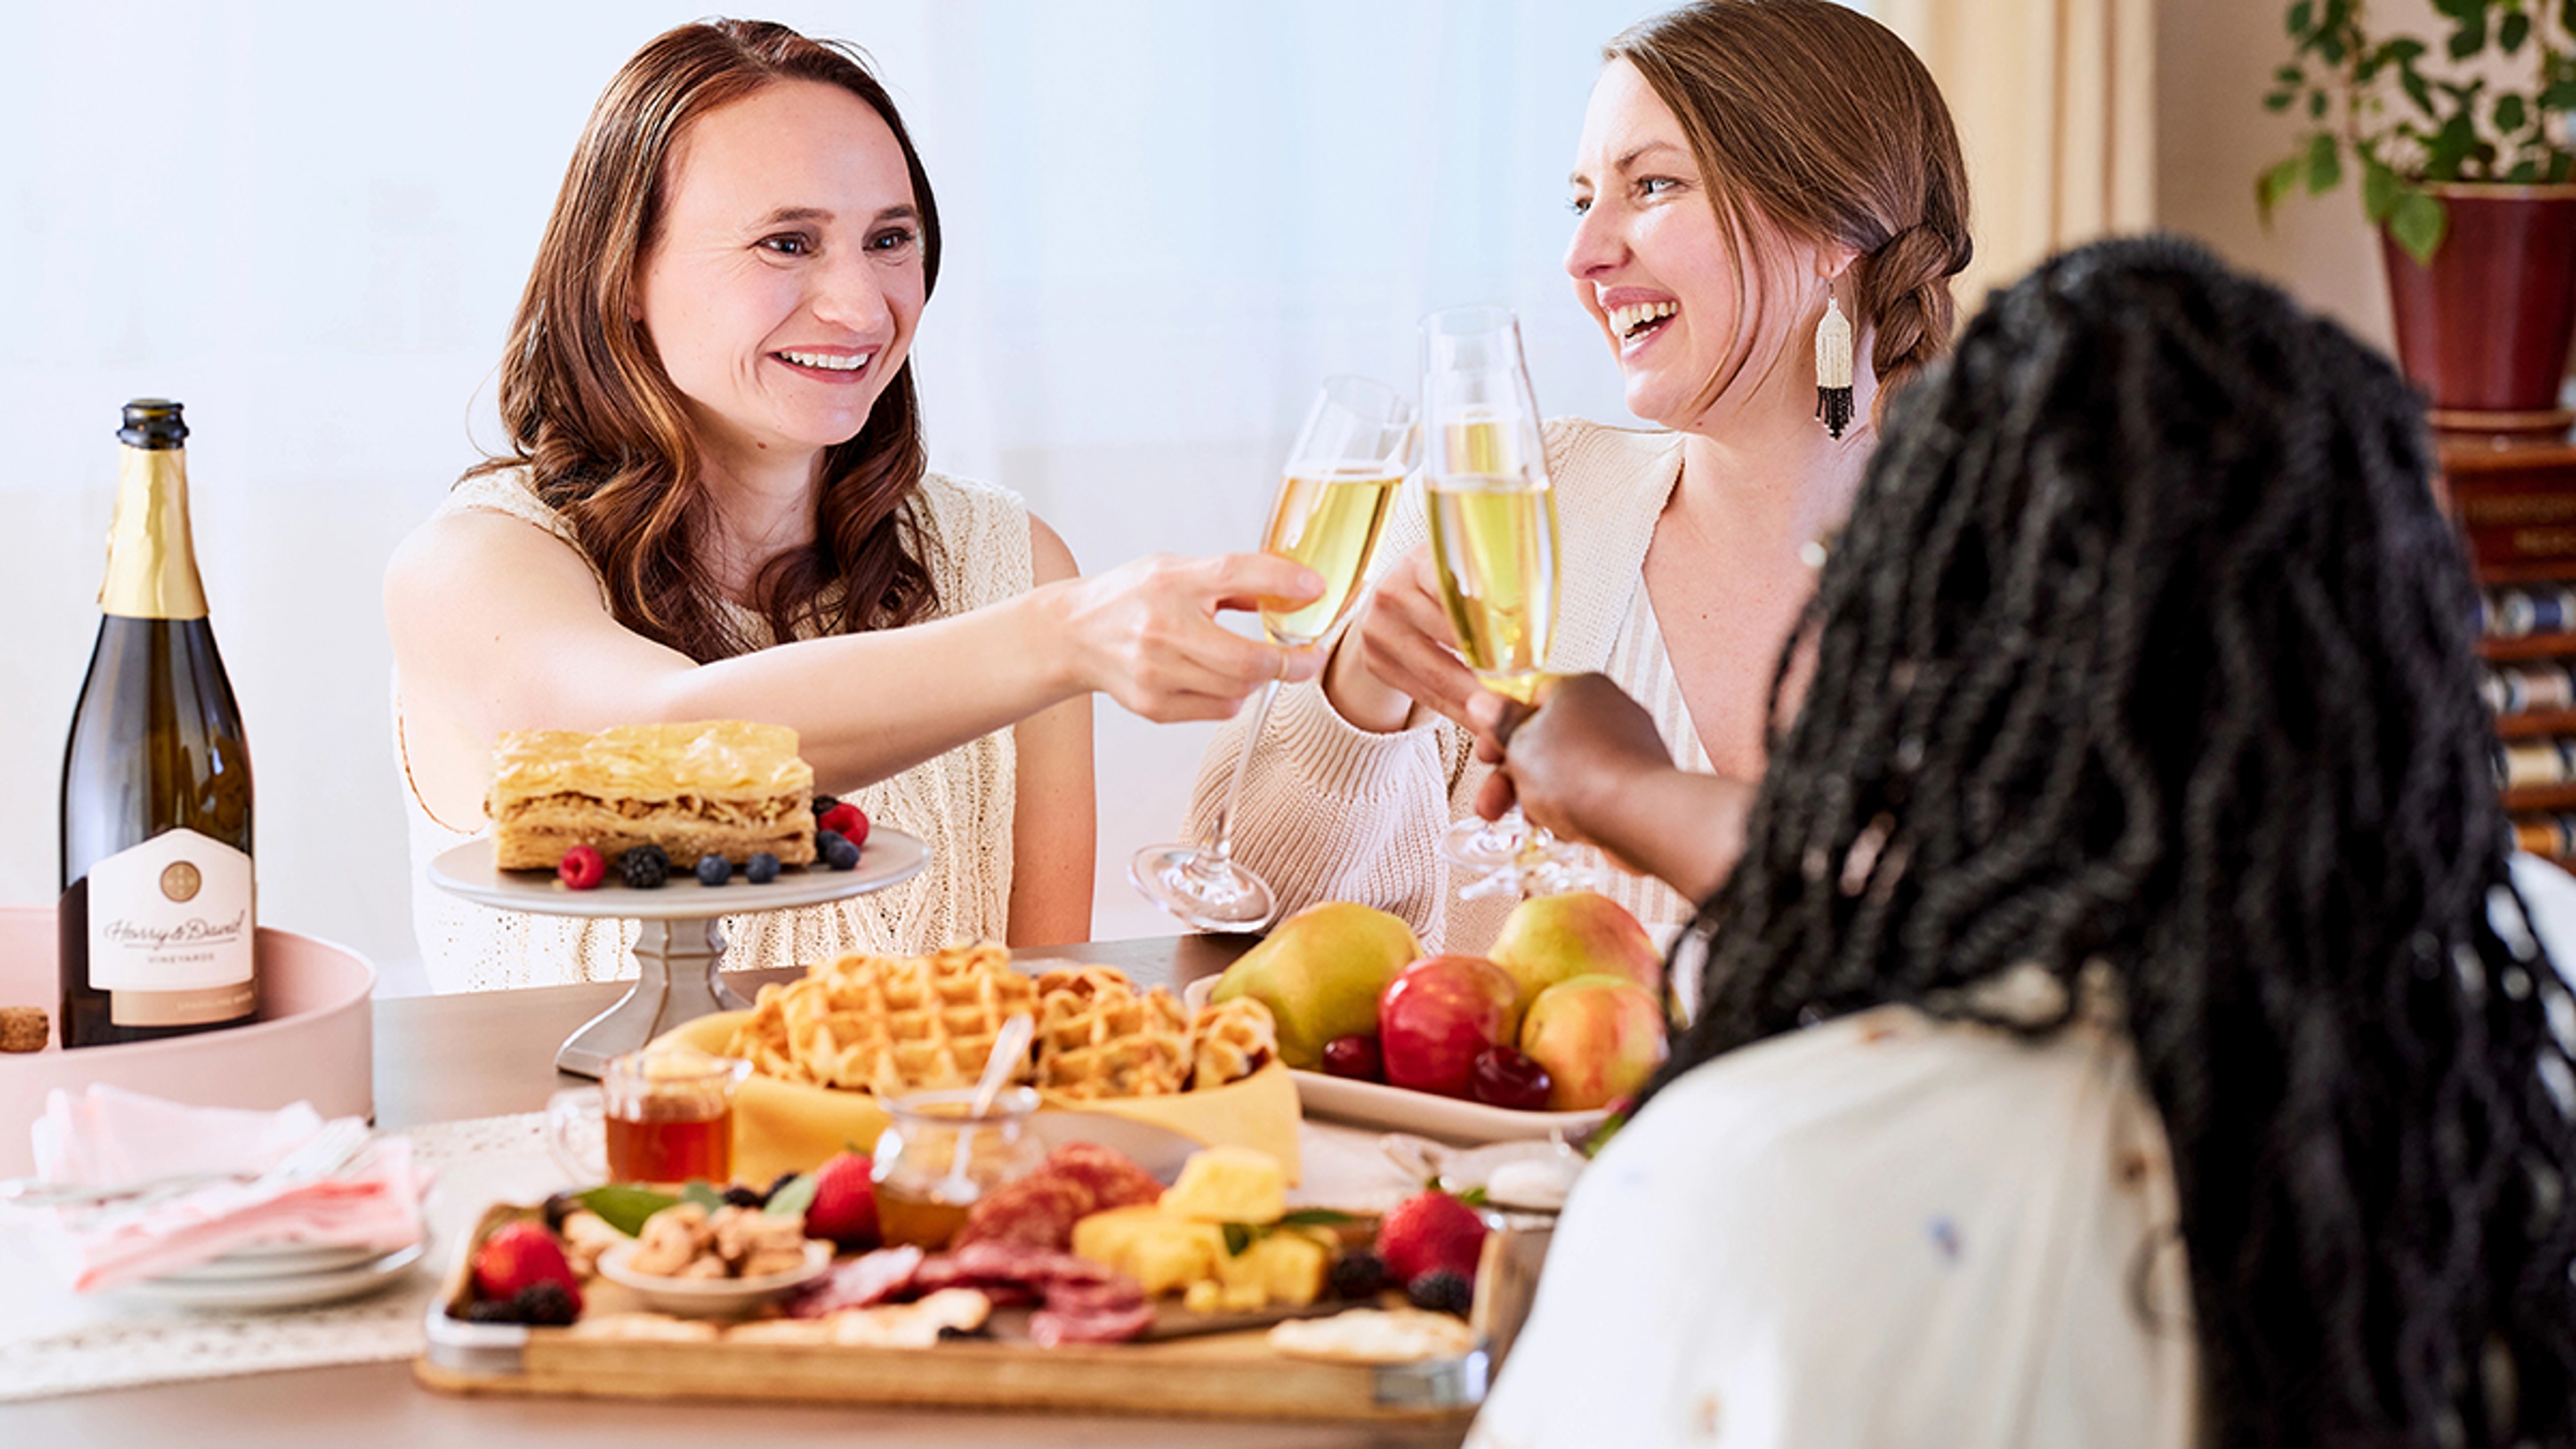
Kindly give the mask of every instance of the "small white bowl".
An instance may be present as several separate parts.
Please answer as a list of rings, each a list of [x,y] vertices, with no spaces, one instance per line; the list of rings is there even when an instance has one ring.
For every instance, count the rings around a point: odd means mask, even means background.
[[[707,1279],[676,1278],[635,1272],[627,1265],[640,1245],[634,1242],[618,1244],[603,1254],[597,1265],[600,1276],[632,1291],[654,1310],[684,1317],[735,1317],[819,1278],[831,1269],[834,1249],[827,1241],[807,1240],[803,1265],[791,1270],[749,1278]]]

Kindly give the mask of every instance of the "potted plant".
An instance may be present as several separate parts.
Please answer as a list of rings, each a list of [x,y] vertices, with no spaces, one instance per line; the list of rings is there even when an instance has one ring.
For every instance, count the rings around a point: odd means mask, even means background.
[[[2285,14],[2293,52],[2263,104],[2299,116],[2307,126],[2294,153],[2265,171],[2256,186],[2263,216],[2294,192],[2325,193],[2357,171],[2364,214],[2381,233],[2401,361],[2432,399],[2436,426],[2483,431],[2561,430],[2576,416],[2557,407],[2576,318],[2576,28],[2576,0],[2430,0],[2448,35],[2427,38],[2371,33],[2362,0],[2295,0]]]

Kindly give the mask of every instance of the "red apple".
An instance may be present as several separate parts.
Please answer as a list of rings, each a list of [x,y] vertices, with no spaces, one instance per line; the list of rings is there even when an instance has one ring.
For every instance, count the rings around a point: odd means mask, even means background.
[[[1386,1079],[1394,1085],[1466,1098],[1476,1056],[1489,1046],[1512,1041],[1516,1026],[1516,989],[1511,977],[1484,957],[1439,954],[1410,963],[1385,989],[1379,1000],[1379,1040]]]
[[[1519,1050],[1546,1069],[1553,1083],[1547,1105],[1554,1111],[1589,1110],[1637,1091],[1663,1061],[1667,1052],[1665,1019],[1655,994],[1631,981],[1607,975],[1583,975],[1544,989],[1529,1005],[1520,1033]]]

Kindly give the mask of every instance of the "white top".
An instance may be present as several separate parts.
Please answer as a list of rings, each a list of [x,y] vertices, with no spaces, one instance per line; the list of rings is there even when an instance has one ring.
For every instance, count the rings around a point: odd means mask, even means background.
[[[963,940],[1006,938],[1011,883],[1016,770],[1015,736],[1005,727],[846,797],[875,821],[903,829],[929,843],[932,861],[922,874],[897,887],[825,906],[725,916],[726,966],[739,969],[799,965],[851,951],[918,953]],[[426,865],[440,853],[489,829],[484,820],[468,831],[433,818],[410,783],[396,682],[396,746],[406,768],[405,799],[410,823],[415,927],[431,981],[439,991],[466,991],[631,977],[638,922],[544,917],[477,906],[441,891],[426,880]],[[1028,516],[1022,501],[1006,490],[927,473],[909,499],[938,597],[932,618],[957,614],[1025,592],[1033,584]],[[486,508],[528,522],[581,549],[568,523],[533,494],[522,470],[468,478],[451,491],[438,513]],[[765,620],[737,608],[732,621],[754,639],[769,639]]]
[[[1697,1067],[1656,1098],[1581,1177],[1557,1229],[1532,1314],[1467,1442],[1478,1449],[1717,1444],[1732,1449],[1851,1449],[1902,1444],[1967,1449],[2176,1449],[2199,1442],[2199,1366],[2169,1147],[2114,1011],[2100,1008],[2040,1043],[1889,1006],[1761,1042]],[[2518,854],[2511,864],[2535,934],[2563,970],[2576,966],[2576,881],[2546,863]],[[2055,982],[2033,970],[2004,989],[2055,995]]]
[[[1319,900],[1357,901],[1403,916],[1430,950],[1480,951],[1494,939],[1513,902],[1506,896],[1461,902],[1455,892],[1466,883],[1438,859],[1437,841],[1453,821],[1470,817],[1475,792],[1491,768],[1473,760],[1473,735],[1442,717],[1387,735],[1358,729],[1335,711],[1318,680],[1282,689],[1249,766],[1234,832],[1235,855],[1273,885],[1283,917]],[[1557,627],[1544,666],[1550,673],[1603,672],[1649,711],[1680,768],[1706,774],[1712,768],[1669,661],[1642,575],[1654,526],[1680,476],[1681,434],[1617,429],[1566,417],[1545,425],[1545,449],[1560,516],[1560,590]],[[1219,730],[1202,759],[1184,838],[1206,839],[1244,742],[1247,710]],[[1609,894],[1648,926],[1688,921],[1692,905],[1659,881],[1612,870]],[[1373,571],[1379,573],[1427,539],[1428,525],[1419,487],[1408,487],[1381,540]]]

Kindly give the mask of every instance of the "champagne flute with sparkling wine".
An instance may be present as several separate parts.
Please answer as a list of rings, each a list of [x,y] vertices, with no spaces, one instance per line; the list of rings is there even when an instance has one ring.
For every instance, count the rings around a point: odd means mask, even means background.
[[[1557,509],[1544,458],[1540,421],[1524,362],[1517,320],[1507,308],[1471,305],[1433,313],[1422,323],[1422,381],[1426,447],[1423,471],[1434,563],[1459,652],[1487,688],[1526,703],[1534,702],[1552,637],[1558,598]],[[1599,875],[1546,831],[1528,826],[1516,809],[1491,824],[1472,818],[1455,824],[1441,841],[1442,856],[1455,865],[1490,872],[1461,893],[1470,897],[1507,889],[1543,894],[1597,883]]]
[[[1324,577],[1325,592],[1310,604],[1265,604],[1260,613],[1265,632],[1275,643],[1309,646],[1331,633],[1363,586],[1375,547],[1408,468],[1415,434],[1414,405],[1393,389],[1366,379],[1344,376],[1324,382],[1290,453],[1265,534],[1263,550],[1302,563]],[[1258,931],[1276,914],[1276,896],[1262,877],[1231,858],[1232,830],[1248,763],[1280,686],[1273,680],[1258,696],[1213,834],[1205,845],[1151,845],[1132,857],[1129,880],[1147,898],[1193,928],[1216,931]]]

